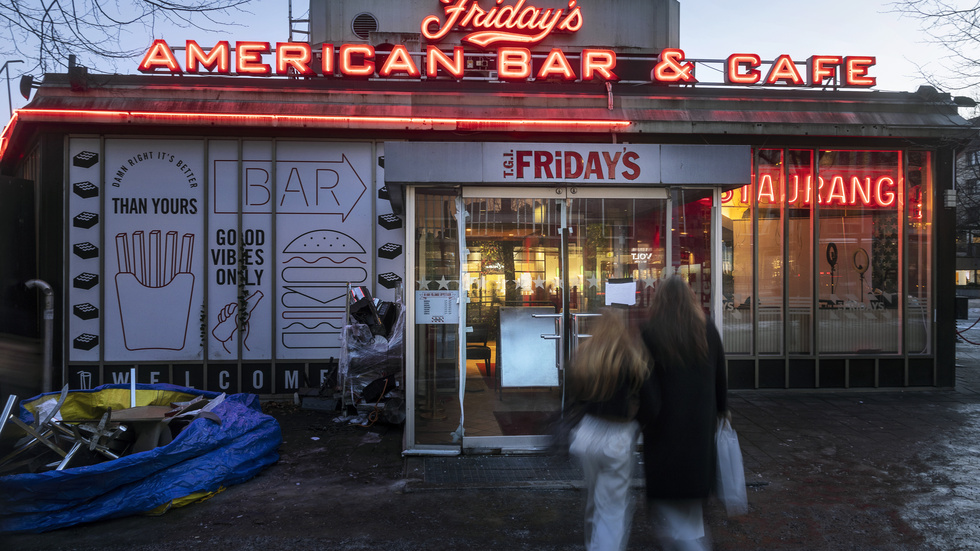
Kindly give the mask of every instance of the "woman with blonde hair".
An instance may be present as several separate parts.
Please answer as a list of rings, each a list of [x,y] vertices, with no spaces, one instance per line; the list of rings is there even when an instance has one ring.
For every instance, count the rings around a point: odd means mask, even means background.
[[[577,348],[567,376],[567,384],[572,403],[583,412],[582,419],[572,431],[569,452],[581,461],[587,493],[584,528],[586,548],[590,550],[620,550],[626,547],[633,510],[630,489],[634,453],[639,426],[635,420],[639,399],[638,393],[648,372],[646,358],[617,311],[608,309],[590,326],[591,336]]]
[[[676,275],[660,282],[653,296],[650,316],[640,333],[652,360],[650,375],[641,392],[639,420],[643,425],[643,448],[648,508],[661,543],[667,549],[701,550],[711,548],[703,524],[702,501],[712,493],[716,477],[715,431],[720,417],[727,416],[727,380],[724,350],[720,336],[712,321],[706,317],[696,295],[684,279]]]

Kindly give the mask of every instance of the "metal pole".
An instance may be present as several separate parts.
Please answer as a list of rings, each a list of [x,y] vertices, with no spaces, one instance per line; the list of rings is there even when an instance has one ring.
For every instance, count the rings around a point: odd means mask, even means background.
[[[23,63],[23,60],[7,60],[3,65],[0,71],[6,71],[6,80],[8,96],[8,104],[9,116],[12,117],[12,101],[10,87],[10,72],[7,65],[14,63]]]
[[[42,392],[50,392],[53,386],[52,359],[53,337],[54,299],[54,293],[52,288],[49,284],[42,280],[36,279],[30,279],[25,284],[28,289],[40,289],[45,296],[43,317],[44,321],[43,337],[44,341],[42,353],[43,355]]]

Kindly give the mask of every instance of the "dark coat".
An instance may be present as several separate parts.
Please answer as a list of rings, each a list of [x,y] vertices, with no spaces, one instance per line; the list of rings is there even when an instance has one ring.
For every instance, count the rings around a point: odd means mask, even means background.
[[[727,411],[727,381],[723,345],[714,324],[709,320],[707,324],[708,360],[700,365],[690,366],[667,365],[659,358],[654,328],[644,328],[643,339],[650,352],[652,371],[641,390],[638,419],[643,426],[643,447],[647,497],[651,499],[691,499],[708,497],[714,490],[716,474],[716,455],[715,436],[718,414]]]

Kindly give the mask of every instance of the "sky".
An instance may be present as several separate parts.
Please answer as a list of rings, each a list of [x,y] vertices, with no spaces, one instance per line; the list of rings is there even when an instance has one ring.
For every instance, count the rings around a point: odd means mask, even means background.
[[[939,47],[927,43],[928,36],[921,30],[919,21],[890,12],[889,2],[870,0],[821,0],[817,2],[752,0],[745,1],[681,0],[680,43],[688,58],[722,58],[737,52],[757,53],[764,59],[772,59],[786,53],[799,62],[812,55],[871,55],[878,59],[870,74],[877,77],[876,89],[891,91],[914,91],[924,82],[915,64],[927,64],[945,55]]]
[[[721,59],[733,53],[757,53],[765,60],[785,54],[800,62],[812,55],[870,55],[878,58],[870,73],[877,78],[877,91],[913,91],[926,82],[915,65],[933,65],[946,54],[939,47],[929,44],[927,35],[921,30],[919,21],[890,12],[890,1],[872,0],[780,0],[680,0],[680,45],[690,59]],[[225,39],[232,40],[244,38],[274,42],[288,39],[288,20],[286,3],[281,0],[253,0],[248,8],[252,13],[235,16],[240,25],[217,37],[182,28],[160,29],[154,38],[165,38],[172,44],[195,38],[203,43]],[[22,65],[11,65],[10,86],[14,109],[27,103],[17,90]],[[294,17],[304,16],[308,4],[303,0],[293,0]],[[120,63],[116,70],[122,73],[136,73],[137,59],[130,63]],[[133,37],[146,41],[147,37]],[[955,95],[969,95],[961,91]]]

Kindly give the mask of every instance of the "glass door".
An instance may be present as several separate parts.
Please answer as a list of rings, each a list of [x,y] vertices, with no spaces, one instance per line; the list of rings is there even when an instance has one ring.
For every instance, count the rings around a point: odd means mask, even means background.
[[[464,449],[532,449],[547,446],[549,425],[560,415],[564,402],[564,374],[579,339],[588,337],[590,322],[605,308],[624,309],[634,328],[641,324],[656,281],[671,269],[669,228],[670,200],[666,189],[586,189],[560,186],[552,188],[463,188],[460,228],[461,244],[462,328],[465,343],[461,371]]]

